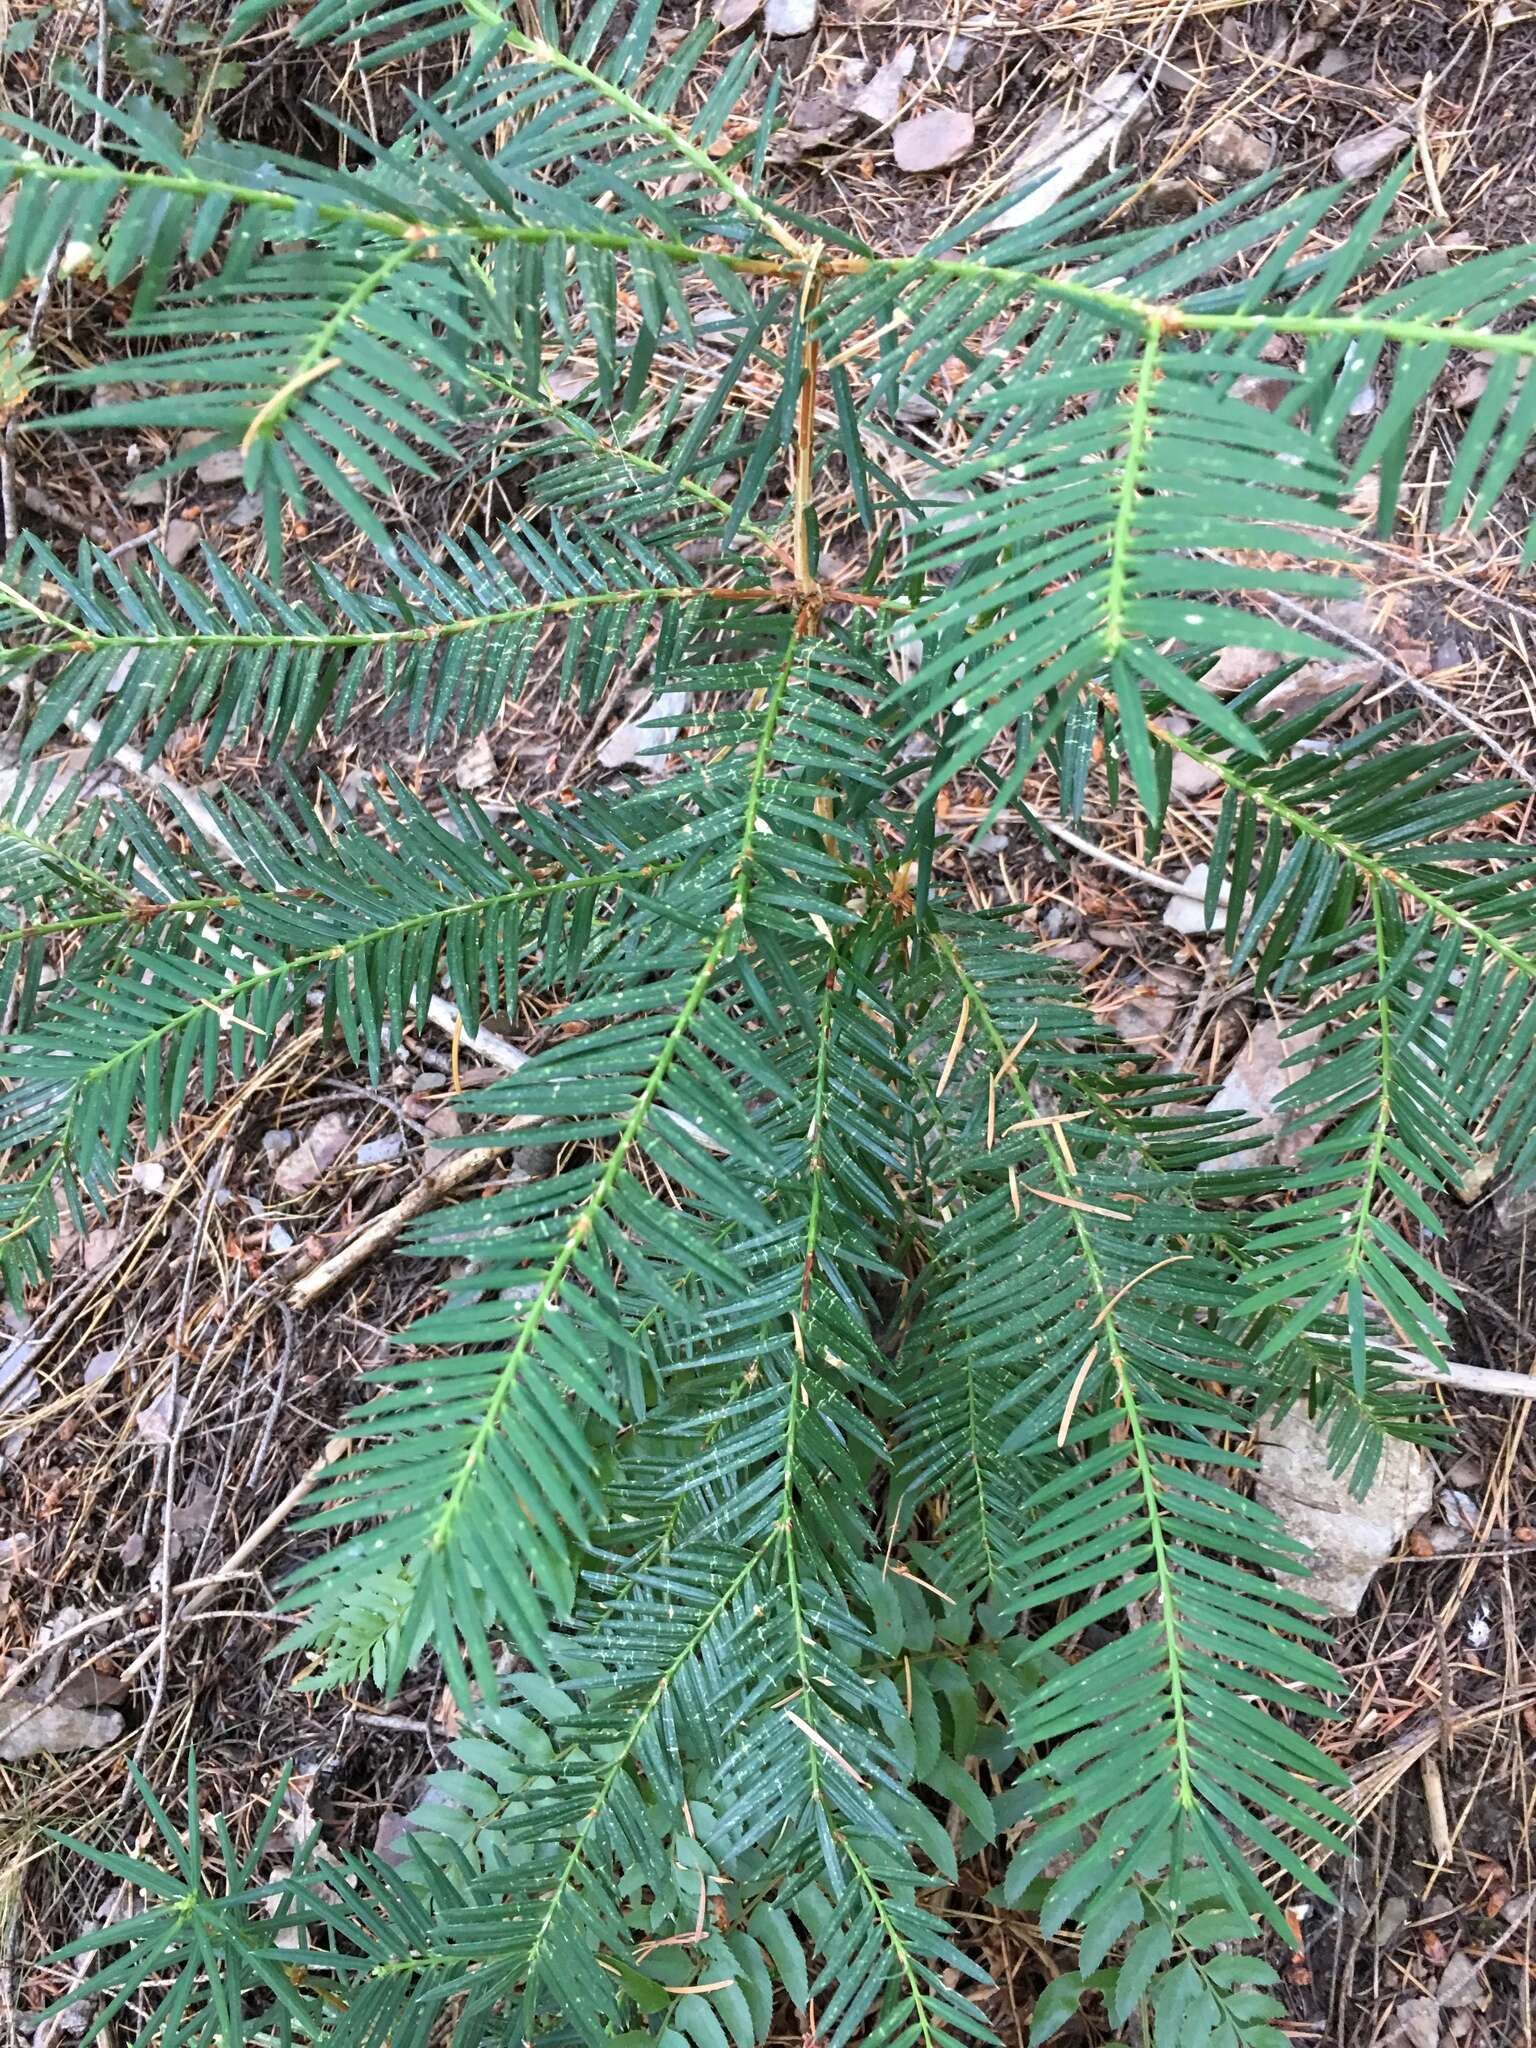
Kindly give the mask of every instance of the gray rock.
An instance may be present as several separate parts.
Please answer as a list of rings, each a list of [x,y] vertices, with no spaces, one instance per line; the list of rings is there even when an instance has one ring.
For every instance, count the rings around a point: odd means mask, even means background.
[[[854,110],[868,120],[882,126],[893,123],[899,114],[904,84],[912,72],[916,55],[915,45],[907,42],[896,51],[853,96],[851,103]]]
[[[974,120],[967,111],[957,108],[935,108],[900,121],[892,136],[893,155],[902,171],[922,173],[942,168],[960,159],[971,149],[975,134]]]
[[[1466,1955],[1459,1953],[1452,1956],[1443,1973],[1438,1990],[1439,2002],[1445,2008],[1483,2008],[1489,2003],[1488,1987],[1478,1963]]]
[[[1171,896],[1163,914],[1162,922],[1167,927],[1190,937],[1221,928],[1225,924],[1230,887],[1223,882],[1213,918],[1208,918],[1204,907],[1206,890],[1210,871],[1208,862],[1199,862],[1192,867],[1179,886],[1179,893]]]
[[[818,0],[766,0],[764,11],[764,24],[766,32],[770,37],[792,37],[808,33],[815,28],[818,17]]]
[[[1408,1901],[1400,1896],[1393,1894],[1382,1899],[1371,1924],[1371,1939],[1377,1947],[1389,1947],[1406,1927],[1410,1915]]]
[[[41,1754],[53,1754],[102,1749],[122,1734],[123,1716],[113,1711],[98,1712],[60,1704],[46,1704],[24,1693],[0,1705],[0,1760],[19,1761]]]
[[[1388,2048],[1438,2048],[1440,2008],[1436,1999],[1419,1997],[1402,2001],[1396,2009],[1392,2026],[1386,2038]]]
[[[1258,175],[1268,168],[1273,153],[1271,145],[1235,120],[1223,119],[1214,123],[1199,146],[1203,163],[1228,176],[1241,177]]]
[[[244,456],[238,447],[217,449],[197,462],[195,472],[198,481],[208,486],[217,486],[241,481],[244,473]]]
[[[1333,152],[1332,163],[1337,175],[1346,180],[1355,180],[1366,176],[1402,151],[1413,140],[1409,132],[1394,126],[1386,126],[1363,135],[1349,138],[1341,142]]]
[[[1363,1498],[1353,1496],[1348,1471],[1337,1475],[1330,1467],[1326,1438],[1299,1404],[1263,1426],[1256,1494],[1279,1517],[1289,1534],[1306,1545],[1311,1554],[1310,1570],[1286,1577],[1288,1582],[1336,1616],[1355,1615],[1375,1573],[1434,1502],[1434,1489],[1429,1461],[1416,1445],[1385,1437],[1378,1470]]]
[[[174,518],[169,521],[161,551],[172,569],[179,567],[197,543],[201,531],[195,522],[181,518]]]

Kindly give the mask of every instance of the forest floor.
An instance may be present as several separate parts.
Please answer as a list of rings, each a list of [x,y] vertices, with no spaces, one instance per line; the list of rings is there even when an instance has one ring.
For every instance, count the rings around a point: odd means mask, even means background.
[[[452,1123],[448,1037],[408,1037],[377,1087],[312,1027],[136,1171],[114,1214],[64,1247],[53,1286],[0,1321],[0,1688],[106,1720],[100,1747],[0,1762],[0,2039],[60,2048],[69,2031],[28,2020],[69,1978],[41,1958],[100,1912],[102,1880],[51,1846],[48,1828],[79,1829],[104,1846],[141,1847],[126,1761],[171,1794],[194,1745],[211,1804],[254,1804],[287,1760],[293,1835],[318,1821],[333,1846],[388,1846],[454,1737],[455,1708],[429,1670],[394,1698],[299,1691],[303,1660],[281,1655],[273,1592],[298,1554],[294,1511],[367,1366],[435,1284],[435,1270],[379,1255],[312,1300],[304,1273],[418,1184]],[[1448,254],[1536,239],[1536,8],[1527,0],[1236,0],[823,0],[810,33],[765,43],[789,116],[775,155],[794,204],[891,250],[910,248],[1008,183],[1041,121],[1079,119],[1085,105],[1141,103],[1115,144],[1132,220],[1177,216],[1271,163],[1284,193],[1345,175],[1342,224],[1404,152],[1416,159],[1393,222]],[[1458,1394],[1444,1402],[1449,1445],[1433,1471],[1437,1504],[1336,1635],[1347,1706],[1325,1741],[1351,1772],[1362,1826],[1334,1906],[1298,1905],[1285,1986],[1297,2048],[1510,2047],[1536,2042],[1536,1432],[1527,1403]],[[1536,793],[1536,589],[1520,583],[1516,496],[1478,539],[1432,537],[1426,511],[1480,366],[1444,378],[1424,421],[1396,534],[1366,551],[1365,601],[1333,621],[1358,675],[1357,718],[1415,705],[1427,731],[1470,728],[1514,788],[1522,828]],[[1204,855],[1212,816],[1192,790],[1152,868],[1106,803],[1090,829],[1112,861],[1061,860],[1025,829],[978,834],[962,788],[946,814],[945,863],[980,902],[1011,900],[1086,976],[1096,1005],[1133,1044],[1217,1079],[1254,1043],[1255,1005],[1221,977],[1212,944],[1163,924],[1170,886]],[[135,481],[170,451],[155,434],[47,436],[22,421],[15,443],[19,520],[61,550],[84,536],[129,552],[153,538],[177,559],[201,537],[254,568],[257,513],[226,465],[147,491]],[[593,722],[544,693],[510,710],[484,744],[425,759],[402,732],[355,724],[323,750],[323,766],[348,793],[384,758],[409,777],[447,772],[489,805],[532,800],[612,772],[614,732],[632,707],[623,678]],[[1436,1255],[1464,1290],[1457,1354],[1507,1371],[1536,1369],[1536,1300],[1528,1300],[1524,1218],[1493,1183],[1452,1208]],[[376,93],[345,59],[298,51],[271,25],[220,58],[245,66],[213,103],[225,130],[292,150],[318,146],[311,101],[369,127]],[[96,7],[23,1],[0,25],[4,98],[46,117],[58,62],[84,63]],[[968,1929],[1001,1988],[992,2009],[1004,2033],[1066,1959],[1027,1924],[979,1904],[987,1873],[967,1876]],[[116,317],[107,295],[65,287],[39,331],[50,368],[93,360]],[[473,481],[419,490],[398,509],[423,536],[484,521],[497,507]],[[199,76],[217,37],[188,0],[149,9],[154,39]],[[357,536],[321,527],[308,538],[340,574],[358,570]],[[750,0],[720,0],[733,40],[764,33]],[[190,788],[208,776],[194,740],[164,764]],[[222,778],[254,777],[257,760],[223,755]]]

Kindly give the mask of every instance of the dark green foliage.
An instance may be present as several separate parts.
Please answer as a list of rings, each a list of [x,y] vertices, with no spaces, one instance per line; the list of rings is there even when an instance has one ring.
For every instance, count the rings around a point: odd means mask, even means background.
[[[1242,1944],[1278,1915],[1274,1875],[1320,1891],[1347,1824],[1338,1772],[1302,1732],[1336,1689],[1313,1610],[1276,1581],[1300,1560],[1247,1484],[1251,1424],[1297,1398],[1328,1416],[1337,1460],[1367,1475],[1383,1433],[1425,1433],[1393,1348],[1444,1349],[1435,1203],[1487,1157],[1530,1170],[1536,917],[1531,854],[1467,832],[1505,804],[1467,746],[1266,711],[1272,679],[1223,701],[1201,679],[1228,639],[1272,647],[1278,669],[1323,643],[1240,606],[1253,589],[1337,595],[1353,476],[1380,463],[1388,520],[1416,410],[1456,346],[1496,357],[1445,490],[1444,517],[1484,518],[1536,429],[1536,331],[1501,324],[1531,288],[1529,250],[1364,295],[1392,187],[1342,241],[1312,240],[1334,195],[1268,205],[1256,189],[1173,228],[1099,228],[1113,195],[1091,192],[1026,230],[895,260],[810,231],[760,193],[761,149],[721,146],[752,52],[700,83],[704,30],[642,80],[655,9],[590,9],[564,52],[485,9],[368,14],[328,0],[307,31],[413,54],[468,36],[452,88],[352,171],[268,160],[130,108],[98,155],[32,130],[2,167],[17,196],[0,288],[74,237],[111,283],[135,280],[136,398],[89,421],[202,423],[238,447],[268,510],[270,581],[20,549],[0,585],[12,662],[41,684],[29,745],[94,715],[98,748],[256,735],[292,763],[281,803],[146,812],[21,778],[0,843],[11,1018],[2,1124],[12,1155],[0,1255],[13,1290],[39,1277],[60,1214],[108,1197],[131,1151],[268,1055],[312,1000],[368,1070],[441,988],[470,1019],[536,985],[554,1009],[531,1063],[462,1104],[477,1143],[538,1119],[561,1167],[418,1221],[405,1246],[459,1275],[371,1377],[286,1596],[314,1683],[397,1683],[424,1656],[442,1659],[466,1726],[402,1869],[301,1857],[283,1877],[221,1837],[214,1884],[194,1798],[152,1865],[108,1860],[150,1903],[100,1938],[105,2020],[134,2041],[423,2042],[450,2006],[457,2037],[752,2047],[782,1995],[830,2045],[990,2039],[991,1993],[935,1898],[983,1850],[1001,1903],[1080,1930],[1080,1965],[1039,2000],[1042,2041],[1090,1994],[1161,2047],[1279,2048],[1272,1970]],[[1078,812],[1095,758],[1157,836],[1178,754],[1222,788],[1208,907],[1232,961],[1316,1036],[1290,1107],[1319,1133],[1285,1167],[1229,1169],[1235,1131],[1202,1085],[1127,1054],[1021,919],[952,901],[933,874],[938,793],[967,772],[1005,809],[1042,757]],[[397,782],[361,817],[304,774],[304,743],[379,698],[428,734],[491,723],[536,669],[588,703],[636,666],[686,704],[676,773],[506,821]],[[462,465],[518,481],[522,516],[496,538],[413,551],[392,519],[398,480]],[[389,557],[378,597],[277,553],[285,517],[328,494]],[[821,557],[817,509],[846,493],[864,566],[837,580]],[[1337,432],[1367,376],[1387,393],[1364,450],[1345,464]],[[1232,389],[1258,367],[1292,387],[1272,415]],[[945,428],[915,445],[898,410],[918,394]]]

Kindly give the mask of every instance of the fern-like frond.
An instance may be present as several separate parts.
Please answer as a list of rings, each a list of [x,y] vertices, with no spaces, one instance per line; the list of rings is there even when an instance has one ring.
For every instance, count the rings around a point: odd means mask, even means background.
[[[1047,1655],[1090,1622],[1128,1617],[1122,1633],[1049,1677],[1019,1712],[1017,1735],[1041,1754],[1019,1797],[1036,1825],[1009,1871],[1015,1894],[1065,1849],[1073,1859],[1044,1902],[1047,1925],[1104,1908],[1137,1880],[1207,1866],[1242,1911],[1274,1911],[1236,1841],[1246,1841],[1314,1888],[1318,1881],[1275,1826],[1330,1847],[1345,1816],[1316,1785],[1341,1782],[1338,1770],[1264,1707],[1307,1711],[1309,1690],[1327,1686],[1329,1668],[1304,1643],[1321,1635],[1303,1603],[1283,1596],[1264,1574],[1294,1567],[1296,1551],[1273,1517],[1218,1477],[1240,1473],[1244,1460],[1221,1442],[1225,1407],[1206,1390],[1213,1377],[1240,1387],[1252,1372],[1218,1322],[1228,1279],[1200,1243],[1196,1212],[1187,1209],[1177,1236],[1157,1216],[1171,1190],[1108,1157],[1037,1103],[1015,1066],[1020,1055],[992,1011],[991,982],[968,967],[961,944],[941,939],[940,950],[987,1070],[1005,1075],[1016,1143],[997,1146],[993,1193],[974,1205],[978,1264],[996,1276],[1022,1223],[1015,1203],[1026,1188],[1038,1206],[1062,1212],[1075,1251],[1029,1263],[1014,1250],[1012,1311],[1003,1326],[981,1324],[1002,1357],[1038,1358],[1055,1380],[1050,1397],[1021,1379],[1031,1404],[1002,1448],[1042,1447],[1050,1431],[1066,1462],[1029,1493],[1029,1531],[1007,1561],[1013,1582],[1004,1604],[1025,1613],[1071,1601],[1070,1617],[1031,1641],[1031,1655]],[[1014,1153],[1022,1142],[1039,1164],[1023,1183]]]
[[[768,791],[782,717],[797,678],[795,635],[763,667],[752,749],[712,780],[713,816],[680,824],[670,842],[699,856],[597,950],[588,991],[562,1013],[567,1036],[479,1099],[487,1114],[547,1117],[554,1140],[591,1149],[572,1170],[479,1208],[476,1299],[447,1305],[416,1326],[418,1343],[457,1349],[382,1369],[388,1387],[356,1418],[362,1434],[330,1480],[322,1513],[326,1525],[362,1525],[303,1572],[293,1598],[314,1608],[300,1641],[346,1640],[344,1670],[374,1666],[393,1684],[429,1635],[450,1659],[460,1635],[481,1685],[492,1686],[488,1629],[494,1619],[539,1664],[547,1603],[568,1610],[575,1591],[575,1557],[598,1508],[595,1430],[621,1420],[601,1361],[630,1349],[617,1284],[665,1300],[673,1268],[721,1271],[702,1234],[652,1196],[634,1170],[642,1161],[755,1230],[769,1223],[752,1192],[753,1176],[772,1179],[772,1158],[719,1062],[777,1094],[771,1057],[735,1023],[721,977],[737,953],[754,893],[795,850],[770,824]],[[352,1573],[367,1584],[386,1582],[399,1611],[377,1645],[360,1647],[343,1619],[353,1600]],[[734,1181],[715,1164],[712,1144],[734,1164]]]
[[[1450,836],[1499,809],[1508,791],[1471,775],[1476,751],[1463,739],[1393,746],[1403,721],[1324,750],[1307,743],[1330,706],[1256,726],[1275,756],[1268,765],[1239,761],[1204,731],[1191,744],[1226,787],[1214,837],[1207,906],[1239,964],[1251,964],[1260,984],[1282,985],[1301,1007],[1293,1032],[1298,1075],[1281,1100],[1284,1110],[1313,1131],[1280,1205],[1259,1212],[1250,1241],[1256,1262],[1245,1280],[1255,1309],[1274,1313],[1261,1355],[1270,1358],[1337,1308],[1349,1321],[1357,1397],[1367,1390],[1369,1349],[1387,1330],[1432,1359],[1445,1355],[1438,1304],[1456,1297],[1420,1246],[1442,1234],[1432,1199],[1458,1186],[1484,1149],[1525,1170],[1536,1112],[1527,1070],[1536,1032],[1536,901],[1528,852]],[[1158,743],[1176,750],[1184,741],[1157,724]],[[1248,694],[1261,710],[1264,684]]]
[[[442,563],[414,551],[388,594],[373,598],[347,588],[315,564],[316,603],[288,597],[251,575],[236,576],[210,552],[201,565],[211,587],[158,561],[154,575],[86,546],[70,567],[35,540],[12,559],[0,584],[0,619],[9,631],[8,663],[45,666],[48,678],[29,737],[34,749],[69,720],[99,719],[98,758],[140,734],[152,760],[182,725],[206,721],[206,756],[227,740],[257,731],[272,745],[298,748],[311,740],[321,719],[344,720],[371,686],[430,740],[447,730],[483,730],[521,693],[540,647],[557,643],[560,675],[576,678],[585,704],[645,648],[659,688],[685,660],[712,598],[751,606],[767,592],[762,581],[713,593],[682,552],[693,536],[687,521],[643,537],[556,520],[545,535],[526,527],[451,548]]]
[[[1337,1771],[1302,1732],[1332,1687],[1293,1543],[1250,1495],[1253,1423],[1297,1399],[1325,1418],[1334,1463],[1367,1477],[1382,1433],[1427,1435],[1393,1362],[1441,1348],[1438,1212],[1492,1163],[1527,1176],[1536,1162],[1536,872],[1467,745],[1343,728],[1337,703],[1290,715],[1270,679],[1228,699],[1208,688],[1209,655],[1236,640],[1289,659],[1327,649],[1262,604],[1344,588],[1352,481],[1378,466],[1389,521],[1419,414],[1457,348],[1489,359],[1435,510],[1477,526],[1536,437],[1530,251],[1375,287],[1395,178],[1338,234],[1331,193],[1278,200],[1252,185],[1189,219],[1127,229],[1114,180],[982,245],[978,217],[899,257],[804,221],[766,195],[750,38],[721,53],[708,21],[667,45],[658,0],[589,6],[562,45],[548,3],[320,0],[300,32],[444,85],[314,166],[83,99],[101,146],[13,122],[0,295],[65,265],[78,293],[131,286],[132,397],[72,411],[104,364],[58,376],[44,430],[201,427],[213,441],[168,441],[168,473],[232,447],[264,500],[269,573],[19,548],[0,579],[8,668],[40,702],[0,830],[0,958],[7,963],[0,1264],[14,1294],[40,1278],[59,1211],[109,1203],[129,1152],[261,1061],[308,1015],[372,1073],[436,995],[512,1014],[531,1059],[463,1102],[476,1146],[537,1122],[554,1167],[414,1221],[399,1248],[438,1267],[435,1300],[374,1371],[318,1494],[286,1598],[304,1683],[395,1687],[429,1655],[447,1669],[461,1727],[402,1864],[305,1853],[269,1878],[188,1803],[185,1829],[148,1795],[165,1869],[97,1852],[148,1903],[100,1937],[100,2024],[199,2048],[239,2031],[346,2048],[531,2040],[757,2048],[788,2000],[808,2038],[930,2048],[989,2038],[996,1999],[933,1897],[1005,1840],[1001,1902],[1076,1931],[1076,1964],[1039,1995],[1031,2038],[1051,2039],[1088,1994],[1156,2047],[1278,2048],[1273,1978],[1252,1937],[1285,1928],[1268,1877],[1319,1892],[1343,1837]],[[961,907],[939,786],[962,775],[1006,809],[1044,750],[1067,812],[1134,799],[1153,860],[1181,755],[1216,789],[1205,927],[1289,1026],[1286,1163],[1229,1162],[1252,1130],[1101,1026],[1013,903]],[[589,711],[630,678],[671,694],[669,773],[497,822],[400,774],[356,815],[326,786],[270,804],[82,801],[34,757],[91,719],[95,760],[199,728],[210,764],[233,737],[291,751],[378,706],[426,737],[492,725],[529,680],[555,677]],[[504,530],[401,539],[401,483],[451,470],[516,508]],[[276,564],[291,513],[333,500],[375,558]],[[1343,432],[1367,380],[1375,422]]]
[[[198,1075],[206,1102],[226,1061],[236,1077],[265,1056],[314,987],[324,991],[324,1022],[338,1024],[353,1053],[377,1071],[388,1023],[398,1029],[425,1011],[441,966],[470,1017],[488,1001],[515,1002],[519,962],[557,931],[567,951],[593,929],[592,911],[571,906],[623,893],[624,877],[566,862],[541,872],[488,820],[460,798],[450,808],[455,831],[397,786],[402,845],[389,849],[341,814],[340,828],[327,829],[312,810],[263,818],[232,798],[216,820],[218,839],[191,817],[178,820],[193,848],[192,860],[164,882],[134,869],[136,887],[82,918],[92,942],[76,966],[93,972],[50,990],[24,1042],[8,1048],[0,1065],[0,1131],[12,1153],[0,1245],[10,1286],[33,1276],[64,1205],[104,1199],[132,1145],[158,1143],[178,1118]],[[639,891],[649,886],[650,870],[637,867],[628,880]],[[108,958],[100,951],[109,930],[116,942]]]

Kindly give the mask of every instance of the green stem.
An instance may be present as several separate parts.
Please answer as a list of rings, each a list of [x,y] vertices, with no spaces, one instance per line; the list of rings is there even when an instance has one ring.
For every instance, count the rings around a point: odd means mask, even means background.
[[[166,901],[126,898],[114,909],[0,929],[0,951],[12,945],[50,936],[70,936],[109,924],[134,926],[169,915],[208,913],[237,906],[246,900],[238,896],[200,896]],[[280,900],[275,894],[263,901]]]
[[[738,274],[788,279],[866,277],[892,281],[943,279],[986,287],[1009,285],[1049,303],[1076,305],[1150,334],[1223,333],[1376,340],[1536,357],[1536,325],[1510,333],[1393,316],[1205,312],[1028,270],[951,258],[884,258],[869,254],[827,256],[808,251],[771,258],[701,250],[686,242],[629,231],[519,223],[482,214],[436,222],[187,172],[125,171],[103,164],[12,160],[0,164],[0,174],[11,178],[112,184],[119,189],[151,189],[193,198],[218,197],[233,205],[258,207],[408,240],[422,260],[433,260],[446,245],[578,245],[641,258],[662,257],[675,264],[712,263]]]
[[[1387,993],[1388,958],[1379,889],[1372,886],[1369,893],[1372,913],[1378,989],[1376,1006],[1378,1023],[1380,1086],[1377,1110],[1368,1151],[1359,1168],[1361,1181],[1345,1270],[1352,1279],[1357,1279],[1363,1267],[1366,1236],[1369,1227],[1376,1186],[1380,1176],[1393,1119],[1393,1056],[1391,1019]]]
[[[675,1679],[740,1592],[772,1541],[771,1537],[747,1558],[658,1680],[634,1718],[619,1749],[604,1768],[591,1806],[578,1828],[545,1905],[545,1909],[528,1949],[524,1971],[525,1995],[532,1986],[558,1910],[581,1865],[588,1841],[628,1760]],[[385,1972],[400,1965],[385,1965]]]
[[[942,2048],[941,2037],[936,2033],[929,2015],[928,1991],[920,1971],[908,1945],[891,1918],[887,1902],[863,1860],[844,1841],[843,1845],[887,1942],[895,1957],[917,2021],[918,2037],[925,2048]]]
[[[1125,622],[1130,559],[1136,515],[1149,442],[1160,351],[1159,335],[1155,330],[1147,335],[1129,413],[1126,441],[1110,539],[1105,590],[1103,639],[1106,656],[1114,658],[1128,639]]]
[[[312,648],[338,650],[423,644],[486,631],[532,618],[551,618],[594,609],[697,600],[727,601],[731,593],[698,585],[652,586],[578,593],[407,628],[329,632],[216,632],[113,634],[93,632],[57,615],[40,611],[11,586],[0,580],[0,597],[21,606],[69,638],[56,642],[40,642],[10,650],[14,659],[23,660],[52,654],[171,648],[194,652],[218,648]],[[762,593],[746,592],[740,601],[756,600]]]

